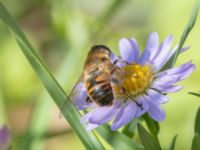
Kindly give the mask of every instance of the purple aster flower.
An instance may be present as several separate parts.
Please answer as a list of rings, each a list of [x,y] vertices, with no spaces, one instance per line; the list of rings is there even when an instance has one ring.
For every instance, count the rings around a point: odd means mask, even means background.
[[[11,134],[9,130],[5,125],[4,127],[0,127],[0,150],[8,150],[9,146],[10,148],[11,140]]]
[[[155,31],[149,35],[146,47],[141,55],[139,55],[139,47],[136,40],[134,38],[128,39],[121,39],[119,43],[119,47],[121,55],[118,59],[120,60],[118,64],[123,73],[124,78],[121,82],[124,89],[126,98],[115,98],[113,104],[110,106],[103,106],[101,107],[94,103],[89,103],[86,101],[87,95],[84,83],[79,83],[74,90],[78,92],[73,97],[74,104],[81,110],[89,108],[93,109],[81,118],[81,122],[87,125],[87,129],[90,130],[102,124],[112,121],[112,130],[116,130],[131,121],[135,118],[139,117],[145,113],[148,113],[151,118],[157,121],[163,121],[165,118],[165,113],[161,106],[168,101],[167,93],[177,92],[183,87],[179,85],[175,85],[177,82],[182,80],[189,76],[195,69],[195,65],[190,61],[180,66],[161,71],[162,68],[175,52],[178,46],[175,46],[171,51],[171,47],[173,39],[172,35],[168,36],[159,46],[159,40],[158,35]],[[181,49],[180,53],[181,53],[188,49],[188,47]]]

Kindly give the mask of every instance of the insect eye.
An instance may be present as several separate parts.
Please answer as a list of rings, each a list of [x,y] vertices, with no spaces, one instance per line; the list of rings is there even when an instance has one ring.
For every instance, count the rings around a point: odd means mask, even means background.
[[[104,62],[108,59],[106,57],[102,57],[101,60],[102,61]]]

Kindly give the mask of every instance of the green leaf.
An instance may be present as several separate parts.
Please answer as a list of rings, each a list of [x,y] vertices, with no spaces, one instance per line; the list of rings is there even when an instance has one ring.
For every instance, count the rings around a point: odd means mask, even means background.
[[[153,136],[157,141],[158,143],[158,137],[157,136],[159,132],[159,126],[158,122],[155,121],[150,117],[149,116],[146,112],[143,116],[144,119],[146,123],[149,130]]]
[[[139,119],[135,119],[126,125],[124,127],[122,131],[122,133],[131,138],[133,137],[135,132],[136,132],[137,126],[138,121],[139,123]]]
[[[138,129],[139,135],[145,149],[146,150],[161,150],[161,148],[159,144],[160,143],[156,143],[158,142],[146,131],[144,127],[141,126],[143,125],[138,124]]]
[[[177,135],[175,135],[172,140],[168,150],[174,150],[175,148],[176,141],[177,137]]]
[[[117,131],[111,131],[110,126],[108,125],[104,125],[99,127],[95,130],[104,138],[105,142],[106,141],[112,146],[114,150],[142,150],[143,148],[143,146],[142,146],[126,136],[127,135],[124,135]]]
[[[42,82],[48,92],[53,99],[54,101],[61,110],[62,107],[65,100],[66,106],[62,113],[68,122],[75,131],[79,137],[86,148],[91,150],[95,149],[100,150],[105,149],[97,139],[95,135],[91,132],[86,131],[84,126],[80,123],[80,115],[79,113],[65,93],[64,91],[55,79],[36,53],[32,46],[18,26],[8,11],[0,1],[0,17],[4,23],[8,26],[13,33],[22,51]]]
[[[192,146],[191,150],[200,150],[200,136],[197,134],[195,134],[195,135],[192,142]]]
[[[182,35],[180,39],[178,47],[174,55],[171,57],[163,68],[162,70],[165,70],[170,68],[173,67],[178,57],[180,51],[183,46],[186,39],[193,28],[194,26],[198,15],[200,3],[200,0],[196,0],[196,4],[195,2],[192,12],[192,13],[188,22],[185,28],[182,33]]]
[[[195,96],[200,97],[200,93],[191,92],[187,93]]]
[[[199,107],[196,115],[195,124],[195,129],[194,127],[195,133],[196,133],[200,135],[200,109]]]

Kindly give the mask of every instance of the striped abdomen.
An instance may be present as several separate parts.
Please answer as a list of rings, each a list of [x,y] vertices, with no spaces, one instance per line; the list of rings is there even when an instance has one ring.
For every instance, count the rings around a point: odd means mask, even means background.
[[[108,78],[109,76],[107,74],[103,73],[98,76],[89,78],[91,79],[86,80],[86,86],[88,95],[92,101],[93,101],[102,106],[112,105],[113,100],[114,98],[111,85]]]

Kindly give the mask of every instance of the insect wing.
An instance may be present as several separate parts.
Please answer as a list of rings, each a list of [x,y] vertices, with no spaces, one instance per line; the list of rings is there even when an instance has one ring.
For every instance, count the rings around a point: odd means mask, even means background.
[[[85,106],[82,103],[86,102],[87,98],[87,94],[84,86],[84,81],[83,74],[82,74],[74,86],[69,94],[69,96],[73,103],[80,109],[82,109],[80,108]],[[59,118],[62,118],[63,117],[62,112],[65,109],[66,101],[65,101],[61,109],[59,116]]]

